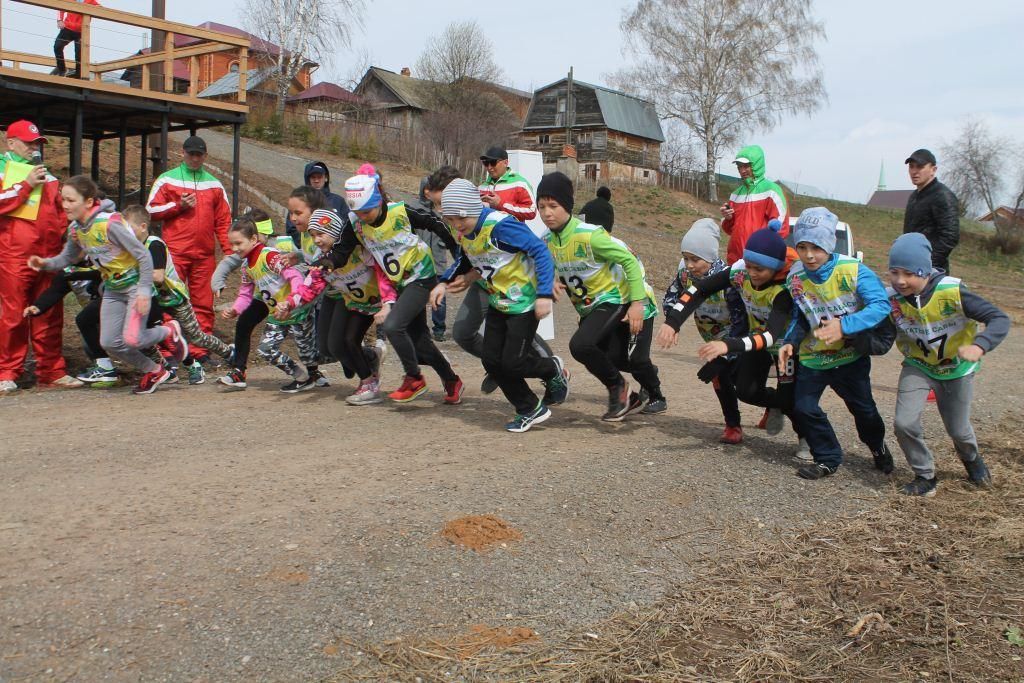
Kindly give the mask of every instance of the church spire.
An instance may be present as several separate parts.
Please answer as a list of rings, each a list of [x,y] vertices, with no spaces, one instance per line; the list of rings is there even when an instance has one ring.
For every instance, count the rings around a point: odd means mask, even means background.
[[[886,191],[885,169],[884,166],[884,158],[881,162],[879,178],[878,184],[877,191]]]

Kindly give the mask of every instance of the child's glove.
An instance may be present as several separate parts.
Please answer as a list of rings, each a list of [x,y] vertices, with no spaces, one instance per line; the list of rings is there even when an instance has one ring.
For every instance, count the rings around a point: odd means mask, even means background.
[[[728,366],[729,362],[723,355],[705,364],[698,370],[697,377],[704,383],[710,383],[720,375]]]

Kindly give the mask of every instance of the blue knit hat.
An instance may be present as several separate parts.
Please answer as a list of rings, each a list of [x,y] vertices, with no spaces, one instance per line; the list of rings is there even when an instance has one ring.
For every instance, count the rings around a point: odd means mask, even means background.
[[[929,241],[923,234],[914,232],[901,235],[894,242],[889,253],[889,269],[898,268],[922,277],[930,275],[932,268],[932,247]]]
[[[753,233],[748,239],[743,252],[743,258],[746,263],[751,263],[778,271],[785,267],[787,255],[787,245],[779,233],[781,229],[781,222],[777,220],[771,220],[767,227]]]
[[[797,245],[802,242],[807,242],[819,247],[826,252],[830,254],[834,252],[836,244],[836,227],[838,223],[838,217],[825,207],[813,207],[804,210],[798,218],[794,227],[794,233],[793,244]]]

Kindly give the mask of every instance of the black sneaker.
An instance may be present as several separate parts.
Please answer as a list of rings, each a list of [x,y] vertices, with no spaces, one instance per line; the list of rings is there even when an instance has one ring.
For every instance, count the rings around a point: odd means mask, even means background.
[[[663,395],[652,395],[652,396],[646,406],[641,411],[642,414],[659,414],[667,411],[667,401]]]
[[[884,442],[878,451],[872,451],[873,460],[875,468],[883,473],[887,475],[893,472],[894,468],[894,464],[893,457],[887,445]]]
[[[968,473],[968,478],[971,483],[982,488],[986,488],[990,487],[992,483],[990,471],[980,455],[973,461],[963,461],[964,466]]]
[[[797,468],[797,475],[803,479],[816,480],[833,475],[837,471],[838,467],[833,467],[820,463]]]
[[[623,420],[630,407],[630,391],[628,382],[621,381],[619,385],[608,389],[609,394],[608,403],[608,410],[601,418],[603,421],[616,422]]]
[[[631,392],[629,399],[629,406],[625,415],[640,411],[649,403],[649,396],[647,392],[643,390],[639,392]]]
[[[498,389],[498,382],[488,374],[485,374],[480,387],[483,394],[490,394]]]
[[[552,359],[556,366],[558,373],[555,377],[545,383],[545,392],[542,401],[544,404],[550,406],[562,404],[567,399],[569,392],[569,387],[570,373],[564,366],[562,359],[557,356],[553,356]]]
[[[279,390],[283,393],[297,393],[314,388],[316,385],[316,377],[310,374],[304,381],[295,380],[286,385],[282,386]]]
[[[927,479],[917,475],[914,480],[904,485],[901,490],[904,495],[913,496],[933,497],[937,491],[937,482],[936,478]]]

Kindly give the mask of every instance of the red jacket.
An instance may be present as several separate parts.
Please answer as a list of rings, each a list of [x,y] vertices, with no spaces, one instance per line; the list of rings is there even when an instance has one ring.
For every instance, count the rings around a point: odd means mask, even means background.
[[[496,210],[509,214],[521,222],[525,222],[532,219],[536,216],[536,205],[533,188],[525,178],[516,173],[512,169],[508,169],[498,180],[489,177],[480,186],[480,190],[497,193],[500,202]]]
[[[72,31],[80,33],[83,21],[82,14],[60,11],[59,14],[59,21],[63,22],[65,28]],[[98,0],[76,0],[84,4],[99,6]]]
[[[204,169],[194,172],[183,164],[162,174],[153,185],[146,208],[154,221],[159,221],[163,224],[161,236],[173,255],[183,254],[195,258],[213,257],[215,253],[215,242],[219,241],[224,254],[232,253],[226,236],[232,220],[230,207],[224,187],[214,176]],[[181,202],[183,193],[195,194],[197,201],[196,206],[191,208],[183,207]]]
[[[17,260],[23,263],[31,255],[51,257],[60,253],[67,228],[67,219],[62,206],[59,190],[59,182],[55,177],[47,175],[40,200],[39,213],[34,221],[8,215],[27,201],[33,189],[25,182],[20,182],[7,189],[0,189],[0,258]],[[6,168],[8,154],[0,158],[0,187]]]

